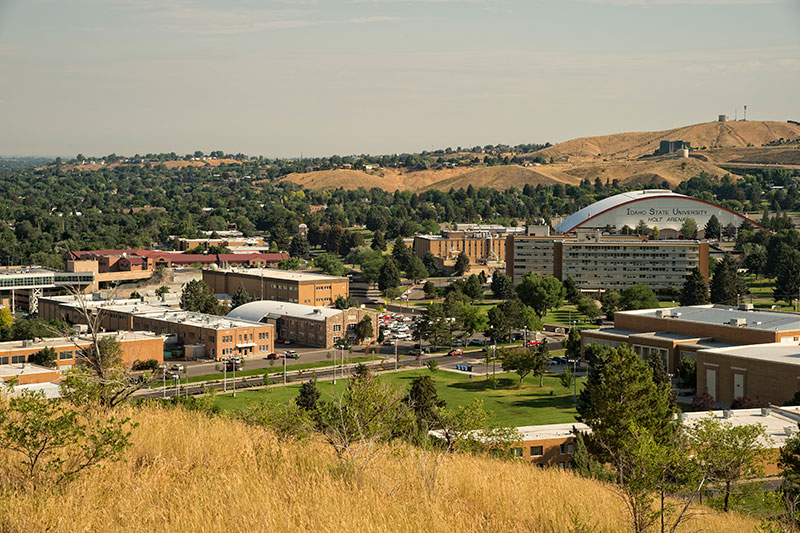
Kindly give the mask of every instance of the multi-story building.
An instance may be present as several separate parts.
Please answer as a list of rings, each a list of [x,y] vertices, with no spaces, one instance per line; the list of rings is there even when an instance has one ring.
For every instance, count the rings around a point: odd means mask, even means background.
[[[167,268],[198,265],[226,267],[230,265],[252,267],[275,266],[281,260],[290,257],[286,254],[274,253],[189,254],[138,249],[125,249],[121,250],[101,250],[68,252],[63,258],[68,272],[93,272],[97,284],[135,280],[148,279],[161,267]]]
[[[144,304],[138,301],[96,300],[88,297],[81,299],[65,296],[41,300],[40,315],[47,320],[57,319],[73,324],[85,324],[87,312],[99,322],[101,328],[122,331],[130,330],[150,331],[167,336],[167,343],[182,346],[184,354],[189,359],[204,358],[219,359],[232,356],[249,357],[257,356],[264,357],[274,351],[275,331],[274,325]]]
[[[0,368],[10,365],[24,365],[33,361],[33,355],[47,348],[53,349],[57,355],[55,372],[64,372],[80,365],[92,346],[92,339],[87,335],[78,334],[72,337],[64,337],[0,342]],[[126,331],[117,333],[104,332],[99,334],[99,338],[110,337],[115,337],[120,345],[123,365],[131,366],[135,361],[155,360],[163,364],[164,346],[165,336],[145,331]]]
[[[95,287],[95,275],[91,272],[65,272],[39,267],[17,267],[0,270],[0,306],[9,308],[13,311],[22,308],[34,314],[38,312],[38,301],[40,297],[63,293],[68,288],[77,292],[91,292]]]
[[[342,340],[352,341],[355,336],[355,326],[366,317],[370,319],[374,336],[378,336],[377,313],[360,308],[351,308],[345,310],[263,300],[248,303],[235,308],[229,313],[227,317],[266,323],[274,325],[278,338],[289,340],[296,343],[330,349]]]
[[[627,346],[646,358],[653,353],[660,355],[664,361],[666,370],[674,374],[681,357],[695,359],[699,350],[743,345],[782,342],[795,342],[800,339],[800,317],[794,314],[771,311],[754,311],[745,306],[739,309],[728,306],[704,305],[629,311],[617,311],[614,315],[614,327],[585,330],[581,332],[583,346],[594,344],[606,345],[614,347]]]
[[[245,251],[249,249],[252,251],[259,251],[264,248],[269,248],[263,237],[245,237],[240,233],[235,235],[213,238],[209,236],[201,238],[195,238],[173,237],[174,246],[181,251],[193,250],[200,246],[208,248],[212,246]]]
[[[211,288],[214,293],[231,295],[241,287],[251,296],[259,300],[265,300],[315,306],[331,306],[339,296],[347,298],[349,294],[349,279],[345,277],[333,276],[318,273],[291,271],[276,269],[258,269],[254,269],[203,270],[203,279]]]
[[[522,232],[525,228],[511,228],[495,225],[457,224],[455,229],[442,230],[439,235],[415,235],[413,246],[415,255],[421,259],[428,251],[436,258],[443,261],[454,261],[463,251],[472,263],[501,262],[505,260],[506,252],[506,239],[508,235]]]
[[[571,277],[581,290],[596,291],[612,289],[619,290],[635,284],[643,284],[655,290],[670,287],[680,287],[692,269],[699,268],[704,277],[708,278],[708,246],[707,242],[676,240],[653,240],[603,236],[599,231],[555,238],[548,235],[514,236],[509,238],[506,266],[507,273],[518,284],[529,271],[541,275],[552,275],[561,280]]]

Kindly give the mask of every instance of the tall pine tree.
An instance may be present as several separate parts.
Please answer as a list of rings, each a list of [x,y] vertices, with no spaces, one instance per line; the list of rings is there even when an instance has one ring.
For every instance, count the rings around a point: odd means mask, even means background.
[[[708,285],[705,278],[696,266],[687,276],[680,295],[680,304],[684,306],[708,304],[709,296]]]

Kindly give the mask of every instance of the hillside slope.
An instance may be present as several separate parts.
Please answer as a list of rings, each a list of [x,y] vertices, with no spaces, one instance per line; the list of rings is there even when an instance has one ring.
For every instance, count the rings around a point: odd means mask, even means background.
[[[710,122],[681,127],[664,131],[623,133],[600,136],[579,138],[563,142],[536,152],[547,160],[551,157],[558,159],[565,156],[572,162],[606,159],[619,159],[636,158],[651,154],[658,148],[660,140],[681,140],[690,142],[693,148],[732,147],[762,146],[767,143],[781,139],[795,139],[800,137],[800,125],[783,122],[755,121]]]
[[[541,470],[523,462],[507,462],[463,455],[452,457],[442,464],[435,490],[428,490],[423,480],[424,462],[417,451],[404,447],[378,450],[370,467],[355,476],[342,473],[330,448],[315,442],[278,441],[272,433],[228,420],[180,410],[165,410],[155,407],[130,413],[139,424],[133,433],[133,444],[121,461],[93,471],[58,494],[4,494],[0,501],[0,531],[15,533],[53,531],[110,532],[178,531],[182,532],[339,531],[514,532],[627,531],[624,503],[608,486],[555,469]],[[696,515],[681,531],[753,531],[758,524],[747,518],[710,512]]]

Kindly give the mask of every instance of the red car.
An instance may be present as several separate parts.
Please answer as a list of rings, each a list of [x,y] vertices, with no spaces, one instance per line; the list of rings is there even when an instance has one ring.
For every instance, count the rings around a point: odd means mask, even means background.
[[[463,349],[457,348],[459,349],[454,349],[449,352],[448,353],[449,356],[462,355],[463,355],[464,352]]]
[[[540,341],[530,340],[532,341],[527,341],[525,344],[526,347],[532,347],[541,344],[541,341]]]
[[[267,359],[272,360],[282,359],[280,358],[282,357],[280,354],[276,353],[270,353],[269,355],[268,353]]]

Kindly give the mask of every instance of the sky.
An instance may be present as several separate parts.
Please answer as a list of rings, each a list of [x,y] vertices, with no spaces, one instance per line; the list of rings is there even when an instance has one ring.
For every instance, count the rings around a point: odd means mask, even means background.
[[[751,120],[800,120],[800,0],[225,0],[0,0],[0,154],[60,156],[212,151],[281,157],[401,153],[460,146],[556,142],[578,137],[629,131],[654,131],[715,120],[720,113],[741,118],[743,104]]]

